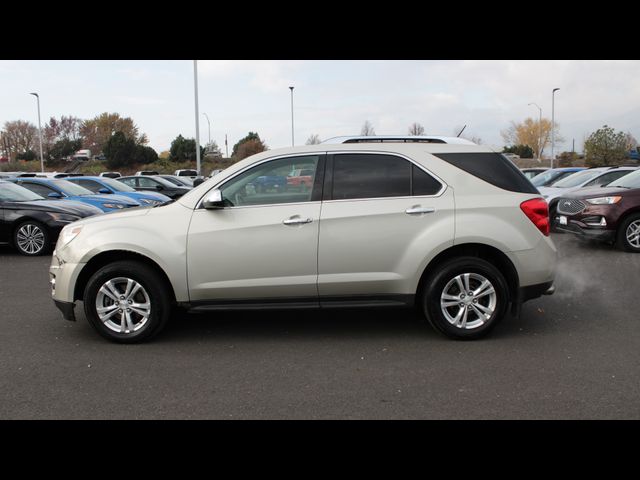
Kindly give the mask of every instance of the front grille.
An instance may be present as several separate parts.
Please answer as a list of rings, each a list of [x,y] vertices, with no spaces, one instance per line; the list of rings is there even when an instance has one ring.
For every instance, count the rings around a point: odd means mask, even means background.
[[[581,201],[576,199],[564,198],[560,198],[557,205],[557,212],[561,214],[570,215],[574,215],[579,213],[586,209],[586,205]]]

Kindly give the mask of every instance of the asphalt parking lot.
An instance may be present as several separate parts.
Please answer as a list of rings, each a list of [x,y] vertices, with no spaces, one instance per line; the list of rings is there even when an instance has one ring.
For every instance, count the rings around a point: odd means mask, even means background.
[[[0,419],[640,419],[640,334],[638,310],[640,255],[617,251],[606,245],[579,242],[569,235],[553,235],[560,253],[557,294],[525,303],[520,318],[507,318],[486,340],[456,343],[435,333],[410,310],[354,310],[311,312],[238,312],[190,315],[174,320],[153,343],[127,346],[109,343],[90,329],[79,304],[76,323],[64,321],[50,299],[48,280],[49,257],[25,258],[6,247],[0,247],[0,293],[3,303],[0,325]]]

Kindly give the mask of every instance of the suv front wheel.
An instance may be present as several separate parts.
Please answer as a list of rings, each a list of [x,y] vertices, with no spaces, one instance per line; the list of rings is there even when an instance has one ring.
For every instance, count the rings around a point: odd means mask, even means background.
[[[144,263],[131,261],[119,261],[104,266],[91,277],[85,289],[83,298],[86,317],[99,334],[108,339],[120,343],[135,343],[147,340],[158,333],[165,325],[170,315],[171,307],[165,285],[157,272]]]
[[[635,213],[629,216],[624,220],[618,229],[617,236],[617,243],[619,248],[625,251],[639,253],[640,251],[640,214]]]
[[[489,262],[475,257],[458,257],[439,265],[437,271],[426,280],[422,299],[423,311],[430,324],[437,330],[454,339],[477,339],[487,334],[504,316],[507,309],[508,297],[506,282],[501,272]]]

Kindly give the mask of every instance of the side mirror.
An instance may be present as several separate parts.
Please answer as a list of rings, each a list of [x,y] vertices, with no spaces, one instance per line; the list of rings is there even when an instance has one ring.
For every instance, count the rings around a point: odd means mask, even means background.
[[[215,189],[210,192],[203,202],[203,207],[206,209],[217,209],[224,208],[224,203],[220,189]]]
[[[47,197],[53,199],[59,199],[63,198],[62,194],[61,194],[57,192],[52,192],[47,195]]]
[[[193,184],[194,188],[198,186],[204,182],[206,180],[203,178],[196,178],[193,182]]]
[[[156,185],[155,189],[156,187],[156,190],[160,191],[165,189],[164,188],[162,185],[161,185]]]
[[[112,191],[106,188],[102,188],[98,190],[98,193],[103,194],[112,194]]]

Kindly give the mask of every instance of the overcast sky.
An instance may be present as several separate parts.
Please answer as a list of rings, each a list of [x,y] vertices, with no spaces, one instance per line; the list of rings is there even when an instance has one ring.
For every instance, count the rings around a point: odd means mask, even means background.
[[[456,127],[468,126],[464,133],[480,137],[483,143],[503,146],[500,133],[512,120],[521,121],[528,117],[538,118],[539,110],[527,103],[535,102],[542,108],[544,117],[551,118],[551,92],[556,86],[555,111],[560,133],[567,140],[555,150],[570,150],[573,138],[580,152],[585,136],[605,124],[632,134],[640,140],[640,61],[634,61],[332,61],[202,61],[198,63],[199,76],[200,138],[203,145],[208,139],[207,113],[211,121],[211,137],[224,150],[224,134],[228,134],[229,148],[250,131],[257,132],[270,148],[289,146],[291,142],[290,86],[294,86],[295,144],[303,144],[311,134],[318,134],[323,140],[333,136],[359,134],[364,120],[369,120],[378,134],[406,134],[410,123],[417,122],[424,126],[427,134],[452,135]],[[53,116],[72,115],[86,120],[104,112],[115,112],[132,117],[157,152],[167,150],[175,136],[195,137],[193,61],[48,61],[0,61],[0,122],[21,119],[37,123],[36,101],[28,92],[39,92],[43,122]]]

